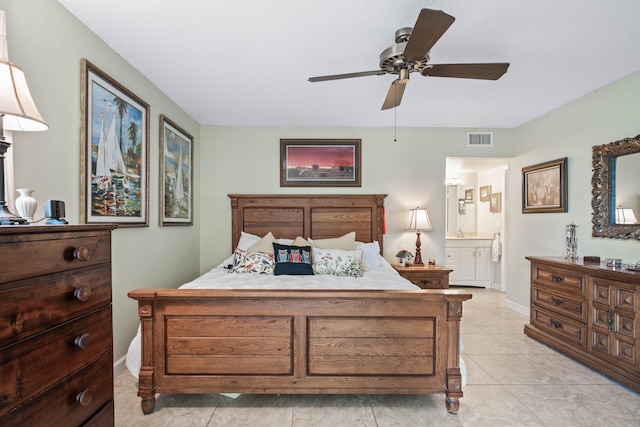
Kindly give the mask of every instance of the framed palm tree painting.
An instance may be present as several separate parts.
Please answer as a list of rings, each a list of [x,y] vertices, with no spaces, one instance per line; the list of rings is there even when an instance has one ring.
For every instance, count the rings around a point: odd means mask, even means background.
[[[160,119],[160,200],[161,226],[180,225],[193,225],[193,137],[165,116],[161,114]]]
[[[83,59],[82,64],[81,169],[81,223],[117,223],[124,227],[140,227],[148,226],[149,105],[87,60]]]

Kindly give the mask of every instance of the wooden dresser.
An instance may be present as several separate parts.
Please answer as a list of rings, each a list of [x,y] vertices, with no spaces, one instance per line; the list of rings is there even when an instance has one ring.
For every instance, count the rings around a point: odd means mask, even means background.
[[[114,426],[111,288],[111,231],[115,225],[70,225],[40,226],[0,226],[0,423],[3,427],[14,426]]]
[[[393,268],[402,276],[416,285],[423,289],[447,289],[449,286],[449,274],[453,271],[452,269],[435,265],[411,266],[407,267],[394,265]]]
[[[524,331],[528,336],[537,339],[621,383],[640,392],[640,337],[639,333],[640,303],[640,273],[620,268],[607,267],[602,264],[591,264],[580,261],[574,263],[560,258],[526,257],[531,263],[531,293],[530,324],[526,325]]]

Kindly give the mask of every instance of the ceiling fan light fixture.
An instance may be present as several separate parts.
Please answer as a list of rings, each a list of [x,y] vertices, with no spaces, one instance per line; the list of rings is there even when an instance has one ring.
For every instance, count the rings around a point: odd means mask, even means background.
[[[409,82],[410,70],[409,68],[401,68],[399,71],[398,83],[400,83],[405,84]]]
[[[395,36],[395,43],[399,44],[401,43],[405,43],[408,41],[413,29],[412,27],[404,27],[397,30],[396,29]]]

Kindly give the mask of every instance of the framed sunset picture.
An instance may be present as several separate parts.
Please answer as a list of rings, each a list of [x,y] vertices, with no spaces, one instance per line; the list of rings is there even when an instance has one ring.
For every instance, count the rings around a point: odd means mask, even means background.
[[[361,139],[314,139],[308,140],[280,139],[280,187],[307,187],[322,186],[331,187],[335,186],[354,187],[361,187]]]

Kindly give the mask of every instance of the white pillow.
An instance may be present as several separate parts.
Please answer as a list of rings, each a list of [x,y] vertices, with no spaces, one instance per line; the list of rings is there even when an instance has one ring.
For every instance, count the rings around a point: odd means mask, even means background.
[[[274,242],[275,243],[283,245],[290,245],[293,243],[293,239],[277,238],[279,239],[275,239]]]
[[[236,249],[240,249],[245,251],[249,249],[251,246],[255,244],[261,240],[261,237],[242,231],[241,233],[241,237],[240,238]]]
[[[314,274],[323,275],[348,276],[353,277],[361,277],[363,273],[361,264],[362,258],[362,250],[358,249],[352,251],[339,249],[332,249],[312,248],[312,267]]]
[[[356,242],[356,248],[362,250],[362,262],[364,271],[369,271],[381,266],[380,259],[380,249],[378,241],[371,242],[373,243]]]
[[[317,239],[313,240],[310,238],[307,239],[313,247],[324,249],[333,249],[352,250],[356,250],[355,243],[355,239],[356,233],[354,231],[337,238]]]

